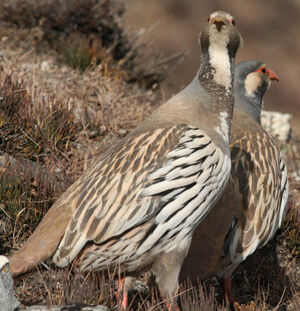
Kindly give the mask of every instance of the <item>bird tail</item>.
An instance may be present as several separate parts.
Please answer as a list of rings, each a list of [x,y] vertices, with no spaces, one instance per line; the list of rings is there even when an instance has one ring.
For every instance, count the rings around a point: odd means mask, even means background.
[[[21,248],[9,257],[10,265],[10,270],[13,276],[17,276],[28,272],[35,269],[41,262],[46,260],[52,256],[57,248],[59,243],[61,240],[71,217],[70,206],[65,206],[65,204],[54,204],[46,214],[37,228]]]

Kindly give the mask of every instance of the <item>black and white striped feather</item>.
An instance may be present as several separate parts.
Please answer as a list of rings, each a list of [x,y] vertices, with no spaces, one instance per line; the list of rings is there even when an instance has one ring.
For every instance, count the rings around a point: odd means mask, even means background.
[[[261,127],[253,123],[252,128],[255,128],[256,133],[251,134],[245,130],[244,132],[239,128],[234,131],[231,138],[232,143],[231,148],[232,168],[231,173],[236,182],[237,188],[241,195],[242,205],[240,217],[234,220],[224,242],[224,251],[223,258],[220,262],[216,274],[223,277],[231,274],[237,266],[256,250],[266,245],[274,236],[276,232],[280,227],[287,207],[289,187],[287,169],[276,142],[274,138]],[[240,117],[241,112],[235,112]]]
[[[177,126],[166,129],[157,129],[150,134],[145,134],[129,139],[126,150],[121,148],[115,151],[115,157],[119,158],[120,166],[116,168],[114,158],[104,159],[98,163],[90,174],[84,178],[91,186],[85,185],[89,190],[78,201],[75,213],[53,258],[55,263],[59,266],[64,266],[70,263],[81,251],[81,269],[87,269],[102,270],[111,265],[120,263],[128,270],[136,270],[138,266],[145,265],[145,260],[151,262],[159,254],[163,252],[170,252],[181,244],[188,245],[193,231],[197,225],[207,214],[224,189],[230,170],[230,157],[217,147],[212,141],[202,130],[192,127]],[[109,169],[114,170],[114,174],[105,179],[109,174]],[[164,162],[160,163],[163,154],[166,154]],[[128,162],[127,169],[123,170],[125,162]],[[105,185],[102,189],[101,182]]]

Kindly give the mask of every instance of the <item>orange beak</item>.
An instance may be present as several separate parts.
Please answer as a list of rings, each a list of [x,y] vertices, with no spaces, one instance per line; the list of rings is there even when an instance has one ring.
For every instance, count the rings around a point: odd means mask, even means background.
[[[279,78],[277,74],[273,71],[268,69],[267,72],[270,80],[274,80],[279,81]]]

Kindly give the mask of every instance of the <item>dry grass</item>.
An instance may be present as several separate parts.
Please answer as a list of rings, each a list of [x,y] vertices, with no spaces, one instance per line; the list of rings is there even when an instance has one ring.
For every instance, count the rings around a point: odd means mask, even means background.
[[[108,53],[112,56],[114,60],[119,60],[123,58],[131,48],[130,43],[125,34],[122,27],[120,18],[124,11],[125,5],[123,1],[108,0],[104,1],[98,0],[72,0],[68,1],[60,0],[45,0],[41,1],[27,0],[12,0],[10,1],[2,2],[0,6],[0,20],[11,26],[21,29],[27,29],[34,30],[31,37],[33,43],[39,48],[51,47],[64,55],[72,63],[70,56],[70,49],[78,46],[74,45],[74,35],[78,35],[77,39],[83,38],[90,42],[86,54],[90,59],[98,54],[103,56]],[[93,44],[92,40],[99,40],[97,50],[95,50],[95,43]],[[85,65],[81,62],[80,66]],[[74,55],[75,58],[79,56]]]
[[[60,0],[11,0],[0,3],[0,33],[5,48],[9,47],[17,51],[29,51],[40,54],[46,53],[55,57],[58,61],[75,69],[79,68],[82,72],[96,65],[105,64],[102,68],[126,73],[126,81],[137,82],[147,88],[151,88],[155,84],[160,82],[165,76],[168,68],[182,59],[183,53],[169,57],[164,57],[162,53],[155,51],[153,47],[153,39],[151,35],[151,29],[137,34],[129,34],[122,25],[122,16],[125,9],[125,4],[123,0],[72,0],[68,1]]]
[[[90,70],[83,75],[76,71],[61,69],[55,67],[46,72],[39,70],[42,63],[19,63],[12,60],[6,62],[0,76],[0,118],[1,123],[0,134],[0,146],[2,151],[16,159],[26,159],[31,161],[24,165],[10,165],[9,161],[4,161],[2,167],[0,200],[3,215],[6,219],[6,228],[3,232],[3,239],[8,240],[14,235],[14,246],[18,246],[18,242],[23,241],[22,234],[27,230],[32,231],[42,216],[61,192],[84,170],[93,156],[101,151],[102,146],[110,144],[124,136],[148,115],[158,95],[151,90],[147,91],[137,90],[134,85],[129,85],[119,76],[102,76],[100,67]],[[47,171],[46,176],[39,171]]]
[[[97,273],[93,272],[84,274],[78,272],[74,272],[72,267],[64,269],[58,269],[54,267],[48,267],[48,271],[38,271],[31,274],[15,280],[15,291],[23,306],[35,304],[43,305],[69,305],[74,304],[79,305],[95,305],[102,304],[113,310],[121,301],[116,300],[117,284],[116,280],[120,277],[117,271],[111,271],[110,274]],[[190,284],[183,284],[177,298],[178,302],[185,311],[212,311],[216,310],[223,311],[227,309],[223,306],[218,304],[215,298],[215,292],[213,287],[203,286],[200,282],[195,287]],[[152,310],[167,310],[164,303],[160,298],[156,286],[152,287],[150,292],[148,286],[142,283],[138,283],[129,293],[129,310],[135,311]]]

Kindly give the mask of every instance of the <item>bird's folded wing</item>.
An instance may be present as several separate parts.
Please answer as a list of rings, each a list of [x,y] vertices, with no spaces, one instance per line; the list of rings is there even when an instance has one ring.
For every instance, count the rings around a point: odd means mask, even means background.
[[[242,196],[243,211],[239,220],[232,227],[230,235],[231,242],[229,251],[233,262],[240,262],[255,251],[256,249],[264,246],[274,235],[281,224],[287,202],[288,190],[287,173],[285,165],[280,156],[280,153],[275,141],[266,131],[264,134],[250,135],[235,143],[232,149],[232,173],[236,178],[239,190]]]
[[[184,126],[175,126],[168,128],[158,129],[129,138],[109,155],[95,165],[92,171],[85,175],[84,184],[74,190],[80,193],[72,219],[53,259],[61,267],[71,262],[89,240],[101,246],[112,239],[117,239],[128,232],[146,223],[148,229],[149,221],[153,226],[138,244],[142,253],[144,247],[149,248],[153,243],[145,243],[151,234],[157,239],[164,237],[168,239],[167,233],[172,234],[170,230],[176,228],[177,234],[181,227],[185,227],[186,234],[194,229],[194,223],[199,221],[207,214],[212,203],[218,196],[218,192],[225,186],[230,170],[230,161],[229,156],[224,154],[203,131],[196,128]],[[181,225],[186,222],[185,226]]]

